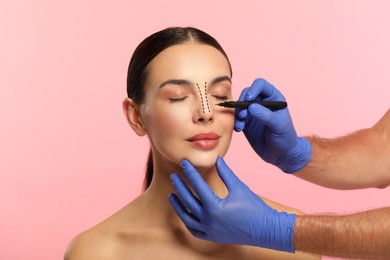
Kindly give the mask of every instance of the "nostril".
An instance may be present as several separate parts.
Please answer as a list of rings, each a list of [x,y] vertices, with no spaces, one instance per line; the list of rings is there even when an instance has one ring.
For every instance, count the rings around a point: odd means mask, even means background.
[[[201,123],[212,122],[213,120],[213,116],[199,116],[197,120],[197,122]]]

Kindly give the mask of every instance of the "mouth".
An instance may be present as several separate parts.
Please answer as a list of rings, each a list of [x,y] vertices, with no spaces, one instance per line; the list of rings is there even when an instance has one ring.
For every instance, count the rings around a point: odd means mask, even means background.
[[[210,133],[202,133],[195,135],[188,139],[186,140],[188,141],[195,146],[204,149],[212,149],[216,147],[218,143],[220,136],[213,132],[208,132]]]

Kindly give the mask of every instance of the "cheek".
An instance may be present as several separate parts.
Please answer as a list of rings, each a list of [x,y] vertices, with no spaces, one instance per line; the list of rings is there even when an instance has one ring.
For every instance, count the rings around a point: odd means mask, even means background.
[[[223,108],[216,106],[213,107],[217,110],[218,116],[221,122],[223,122],[221,125],[222,128],[233,131],[234,125],[235,116],[234,111]]]
[[[152,123],[148,127],[149,132],[159,135],[172,136],[181,136],[183,127],[187,123],[190,117],[190,112],[186,109],[174,109],[173,107],[157,106],[157,109],[154,109],[154,113],[150,115],[148,121]]]
[[[227,114],[225,119],[225,123],[224,126],[226,131],[229,132],[230,132],[230,139],[233,133],[234,125],[234,114]]]
[[[223,123],[221,127],[223,127],[226,134],[227,146],[226,148],[227,150],[230,145],[233,133],[234,125],[234,120],[235,118],[234,113],[225,113],[223,116],[224,123]]]

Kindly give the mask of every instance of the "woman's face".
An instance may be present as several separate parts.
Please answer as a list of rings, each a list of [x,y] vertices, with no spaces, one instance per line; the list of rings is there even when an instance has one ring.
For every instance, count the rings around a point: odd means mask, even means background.
[[[218,156],[224,156],[227,151],[231,141],[234,121],[234,110],[215,105],[218,103],[232,99],[230,67],[228,61],[220,51],[208,45],[190,42],[167,48],[152,60],[147,69],[148,77],[145,84],[145,101],[140,107],[140,113],[152,146],[153,152],[157,160],[167,160],[178,165],[182,159],[189,159],[196,167],[213,167]]]

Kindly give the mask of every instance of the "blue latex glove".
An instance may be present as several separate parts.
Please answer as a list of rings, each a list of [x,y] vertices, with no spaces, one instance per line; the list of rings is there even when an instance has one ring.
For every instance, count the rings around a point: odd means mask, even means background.
[[[226,164],[222,158],[218,158],[216,164],[218,173],[228,189],[229,193],[225,198],[221,199],[213,192],[190,162],[186,160],[182,161],[181,166],[186,177],[192,185],[193,189],[197,196],[194,195],[178,175],[174,173],[170,177],[177,194],[169,194],[169,200],[178,216],[184,223],[190,232],[196,237],[202,239],[225,244],[235,244],[257,246],[281,251],[294,252],[294,248],[292,243],[292,239],[296,218],[296,214],[288,214],[284,212],[278,212],[270,207],[265,203],[243,183],[239,180]]]
[[[245,135],[252,147],[263,160],[276,166],[286,173],[295,173],[305,166],[310,159],[312,153],[311,144],[306,138],[298,137],[295,130],[291,117],[287,108],[282,110],[272,111],[265,107],[258,104],[252,104],[246,109],[236,109],[235,128],[236,132],[243,131]],[[250,87],[243,90],[238,100],[243,101],[263,100],[268,101],[285,101],[284,96],[273,86],[264,79],[256,79]]]

